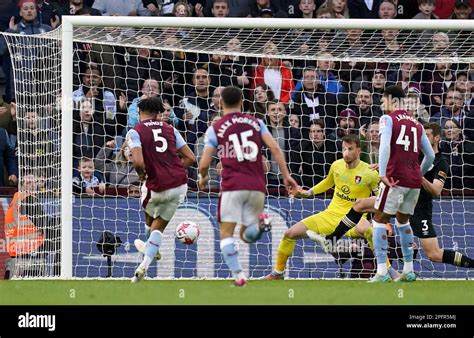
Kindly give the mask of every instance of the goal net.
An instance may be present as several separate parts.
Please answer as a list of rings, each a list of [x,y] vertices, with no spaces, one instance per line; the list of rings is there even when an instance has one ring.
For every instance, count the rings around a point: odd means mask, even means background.
[[[474,202],[471,198],[474,187],[474,110],[472,80],[474,69],[474,27],[472,23],[461,25],[446,21],[390,20],[308,20],[258,19],[183,20],[172,18],[122,18],[66,17],[62,29],[36,36],[4,34],[12,58],[18,127],[18,153],[20,172],[20,191],[29,193],[30,198],[19,205],[31,203],[31,208],[22,209],[44,235],[45,244],[14,259],[15,277],[130,278],[142,257],[133,244],[135,239],[146,240],[143,212],[140,207],[140,182],[129,161],[129,151],[123,135],[139,121],[137,103],[145,97],[161,96],[167,108],[168,121],[178,129],[199,159],[202,153],[204,132],[221,114],[219,99],[222,87],[233,84],[244,89],[244,111],[264,120],[285,154],[292,175],[305,189],[315,185],[327,175],[331,163],[341,157],[341,137],[351,132],[361,136],[364,162],[376,163],[378,156],[378,120],[382,114],[380,103],[383,90],[389,84],[399,84],[408,92],[407,107],[422,121],[437,121],[443,126],[441,148],[450,163],[450,172],[442,198],[434,200],[433,221],[441,246],[474,256]],[[162,278],[226,278],[231,276],[220,254],[216,211],[220,177],[217,158],[211,166],[209,191],[199,192],[196,187],[196,163],[188,171],[190,191],[166,230],[160,250],[163,258],[150,268],[147,276]],[[240,261],[250,278],[259,278],[271,272],[284,231],[299,220],[326,209],[332,197],[332,191],[312,199],[289,198],[285,193],[278,168],[267,150],[261,149],[266,158],[268,197],[265,206],[273,221],[273,230],[254,245],[239,245]],[[293,256],[289,259],[286,272],[287,278],[367,278],[375,271],[375,261],[366,241],[343,238],[338,254],[327,254],[310,240],[298,240]],[[468,278],[474,275],[469,270],[431,262],[418,244],[414,270],[423,278]],[[195,221],[202,231],[197,244],[187,246],[176,240],[173,233],[182,221]],[[396,269],[400,267],[401,251],[394,227],[388,255]]]

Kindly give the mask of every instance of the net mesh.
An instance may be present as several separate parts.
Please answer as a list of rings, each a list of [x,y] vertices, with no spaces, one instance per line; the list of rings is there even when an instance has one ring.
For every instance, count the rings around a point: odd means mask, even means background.
[[[264,120],[283,150],[293,176],[307,189],[319,182],[328,174],[330,164],[341,156],[340,138],[347,133],[359,133],[363,139],[363,160],[373,164],[378,158],[377,122],[382,113],[380,109],[381,92],[387,84],[399,84],[410,93],[412,111],[422,120],[437,120],[452,134],[445,133],[441,148],[451,165],[451,176],[446,185],[445,198],[434,202],[433,222],[442,247],[458,250],[474,257],[471,190],[474,186],[471,113],[472,99],[469,84],[474,67],[473,31],[402,31],[249,29],[80,27],[74,29],[73,74],[74,100],[72,155],[74,159],[73,250],[73,276],[81,278],[130,277],[142,258],[132,244],[137,237],[146,241],[138,178],[129,161],[124,134],[138,122],[138,102],[144,97],[161,95],[167,106],[170,121],[182,134],[199,159],[202,153],[204,131],[221,114],[219,100],[221,86],[236,85],[244,89],[246,111]],[[34,264],[32,269],[18,268],[17,277],[58,276],[60,213],[60,144],[61,140],[60,79],[61,53],[60,32],[54,31],[42,36],[5,35],[12,56],[18,121],[18,145],[21,191],[31,178],[36,182],[34,198],[31,203],[36,209],[24,212],[42,217],[33,222],[46,232],[46,244],[40,261],[30,255],[18,260],[17,267]],[[149,277],[172,278],[188,277],[223,278],[231,276],[220,255],[218,226],[216,220],[219,183],[219,165],[216,157],[210,171],[210,191],[196,192],[196,166],[188,170],[190,192],[166,230],[161,251],[163,258],[149,270]],[[248,246],[240,242],[240,261],[251,278],[261,277],[270,273],[283,232],[294,223],[326,208],[332,195],[331,191],[317,199],[304,200],[288,198],[282,188],[281,175],[267,150],[266,157],[268,197],[265,207],[273,220],[273,231],[256,244]],[[300,240],[288,263],[287,276],[293,278],[369,277],[374,271],[375,261],[365,241],[343,239],[339,255],[326,254],[310,240]],[[416,255],[416,272],[427,278],[472,278],[470,270],[431,263],[421,249]],[[178,223],[193,220],[202,228],[198,243],[187,247],[172,236]],[[463,107],[460,127],[465,141],[453,140],[456,127],[447,114],[457,109],[456,105]],[[401,252],[395,232],[389,255],[397,269]],[[116,242],[101,245],[104,231],[111,231]]]

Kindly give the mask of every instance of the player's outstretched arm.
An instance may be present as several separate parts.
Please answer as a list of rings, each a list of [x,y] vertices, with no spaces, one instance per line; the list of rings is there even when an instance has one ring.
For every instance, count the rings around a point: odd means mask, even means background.
[[[196,157],[192,151],[187,144],[178,149],[178,152],[181,157],[182,163],[185,169],[186,169],[196,162]]]
[[[208,174],[211,163],[216,149],[212,147],[205,146],[203,152],[201,159],[198,165],[199,166],[198,185],[200,189],[202,189],[206,188],[208,181]]]
[[[390,180],[386,176],[386,172],[391,152],[391,148],[390,146],[392,134],[392,120],[388,115],[384,115],[380,120],[380,128],[379,132],[380,136],[379,157],[379,173],[381,181],[387,186],[394,186],[399,182],[394,182]]]
[[[132,162],[135,169],[141,181],[143,181],[144,180],[146,175],[145,170],[145,166],[142,149],[141,147],[135,147],[130,150],[132,155]]]
[[[426,134],[424,129],[422,129],[421,142],[421,149],[424,155],[424,158],[420,166],[423,175],[428,171],[433,163],[435,158],[435,154],[432,147],[430,142]]]
[[[296,181],[292,178],[289,172],[286,161],[282,152],[279,146],[273,137],[270,133],[262,133],[262,139],[265,144],[271,152],[273,159],[276,161],[283,176],[284,183],[287,190],[290,194],[293,191],[298,191],[300,188]]]
[[[442,190],[444,186],[444,182],[440,180],[436,179],[432,182],[428,181],[424,176],[422,179],[422,185],[424,189],[428,192],[434,197],[439,197],[441,194]]]

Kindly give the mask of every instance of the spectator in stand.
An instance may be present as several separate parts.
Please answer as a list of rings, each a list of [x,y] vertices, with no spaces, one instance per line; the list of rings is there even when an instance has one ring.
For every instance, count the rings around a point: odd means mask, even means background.
[[[289,165],[291,173],[297,174],[299,170],[299,166],[295,160],[300,152],[300,148],[301,136],[299,130],[294,128],[290,127],[287,118],[287,113],[285,105],[283,102],[273,101],[267,102],[267,116],[266,121],[269,131],[277,142],[285,156],[286,160]],[[279,170],[278,165],[273,159],[271,154],[267,149],[265,156],[268,160],[270,165],[270,170],[267,175],[267,180],[269,188],[277,188],[281,186],[282,182],[282,176]]]
[[[212,0],[211,15],[213,17],[225,17],[229,16],[230,12],[229,4],[229,0]],[[202,17],[205,15],[204,11],[198,10],[196,12],[196,16]]]
[[[360,129],[361,149],[361,160],[369,164],[373,164],[378,163],[380,142],[379,129],[379,120],[375,120],[366,127],[362,125]]]
[[[407,91],[407,95],[405,99],[407,111],[411,113],[420,123],[428,123],[430,120],[430,115],[424,104],[422,104],[421,99],[421,94],[420,90],[414,87],[410,87]]]
[[[59,151],[53,142],[52,136],[46,125],[41,125],[46,119],[40,119],[37,112],[32,110],[25,113],[23,123],[23,128],[19,130],[18,138],[22,141],[18,146],[18,151],[21,165],[28,171],[38,174],[38,169],[48,167],[49,165],[54,166],[56,165],[56,168],[48,168],[50,176],[55,176],[60,173],[56,172],[56,169],[60,164],[60,160]]]
[[[403,55],[405,52],[405,48],[399,40],[399,36],[400,30],[381,30],[382,40],[377,50],[380,51],[380,56],[387,57],[393,56],[394,57]]]
[[[13,82],[13,78],[11,75],[11,62],[9,54],[6,47],[5,41],[3,40],[3,36],[0,36],[0,66],[2,69],[5,77],[4,100],[8,103],[12,102],[14,98],[13,90],[14,86]],[[11,17],[17,16],[18,10],[16,0],[5,0],[0,2],[0,33],[5,31],[9,28]]]
[[[18,160],[15,154],[15,146],[11,143],[10,138],[6,130],[0,127],[0,154],[1,152],[0,161],[0,186],[4,186],[11,185],[17,185],[18,181]],[[7,171],[8,182],[4,181],[5,173],[5,167]]]
[[[78,171],[73,178],[73,193],[78,194],[87,194],[91,196],[95,195],[95,187],[101,194],[105,192],[105,185],[104,180],[102,174],[95,171],[94,162],[91,158],[83,157],[79,160]]]
[[[316,7],[315,0],[299,0],[299,6],[298,4],[299,11],[299,15],[294,17],[305,18],[303,19],[315,18],[316,14]]]
[[[208,110],[202,110],[191,130],[187,135],[187,142],[192,151],[195,149],[195,144],[197,139],[204,135],[206,131],[209,126],[209,122],[216,116],[222,116],[221,97],[222,90],[226,87],[220,86],[214,89],[212,97],[212,102]]]
[[[37,17],[40,24],[43,24],[50,25],[52,29],[54,29],[58,27],[60,23],[60,14],[48,1],[42,0],[36,0],[38,16]]]
[[[193,85],[180,102],[179,108],[174,109],[177,119],[177,129],[186,136],[193,129],[197,119],[200,115],[202,111],[209,111],[212,103],[210,84],[210,80],[208,71],[202,68],[197,68],[193,75],[192,83]]]
[[[256,86],[253,92],[253,99],[250,111],[254,116],[254,117],[258,119],[265,120],[267,113],[267,102],[276,100],[275,99],[273,92],[267,85],[263,83]]]
[[[254,4],[251,4],[250,9],[250,16],[255,17],[259,17],[261,14],[263,9],[265,13],[266,9],[267,11],[272,13],[272,16],[280,18],[285,18],[288,16],[286,12],[281,8],[280,8],[274,3],[270,0],[255,0]]]
[[[263,53],[270,56],[263,57],[260,62],[260,64],[256,67],[251,86],[252,89],[258,85],[264,83],[270,87],[273,92],[276,99],[286,104],[290,102],[290,96],[294,88],[292,73],[290,69],[284,65],[282,61],[277,57],[272,57],[271,54],[277,54],[278,50],[276,46],[273,42],[268,42],[264,47]]]
[[[421,90],[423,94],[423,103],[429,107],[430,115],[434,116],[440,112],[443,102],[443,98],[448,89],[455,82],[455,77],[451,69],[452,64],[448,62],[440,62],[435,64],[434,72],[427,70],[427,75],[431,77],[430,79],[422,84]]]
[[[74,111],[73,130],[73,145],[74,167],[78,167],[78,160],[83,157],[94,158],[106,142],[103,122],[95,118],[93,103],[91,98],[84,98],[80,100],[79,111]],[[107,146],[111,147],[112,140],[109,140]]]
[[[453,12],[452,19],[459,19],[461,20],[472,19],[472,8],[474,5],[469,1],[471,0],[456,0]]]
[[[126,127],[127,113],[126,98],[122,92],[122,94],[118,104],[113,92],[103,87],[101,71],[95,65],[91,65],[86,70],[82,78],[82,83],[78,89],[73,92],[73,100],[76,105],[84,98],[91,98],[93,103],[95,116],[94,119],[104,124],[108,136],[112,138],[122,133],[122,129]]]
[[[19,10],[19,14],[21,18],[20,22],[16,22],[15,17],[11,17],[9,24],[9,29],[6,31],[8,32],[20,34],[31,35],[44,33],[50,31],[53,26],[55,27],[58,23],[56,18],[52,19],[48,22],[40,22],[38,15],[38,8],[36,0],[20,0],[18,3]]]
[[[317,71],[317,75],[319,78],[320,82],[328,93],[339,94],[345,91],[343,86],[339,80],[334,70],[335,68],[335,63],[332,58],[334,58],[332,54],[328,52],[318,52]]]
[[[150,13],[150,15],[155,16],[171,16],[175,5],[178,2],[175,0],[142,0],[143,5]]]
[[[436,0],[418,0],[418,3],[419,13],[412,18],[415,19],[438,19],[438,17],[437,16],[433,14],[435,8]]]
[[[419,90],[421,89],[420,82],[420,74],[418,71],[418,64],[409,62],[401,63],[398,72],[389,74],[388,79],[389,85],[396,85],[400,86],[403,90],[407,91],[410,88],[416,88]]]
[[[254,4],[254,0],[228,0],[228,8],[229,14],[226,16],[233,17],[246,17],[250,15],[251,10],[250,6]],[[204,16],[209,17],[213,16],[212,10],[213,6],[213,0],[207,0],[205,1],[199,1],[202,2],[195,5],[194,10],[197,16]]]
[[[380,4],[378,12],[378,17],[381,19],[395,19],[397,15],[397,7],[393,1],[391,0],[383,0]]]
[[[239,57],[235,57],[231,55],[212,54],[210,59],[209,68],[209,73],[211,80],[211,86],[215,87],[220,86],[224,86],[224,87],[233,85],[242,88],[250,83],[247,74],[248,66],[244,65],[240,60]]]
[[[128,97],[136,97],[140,89],[139,84],[145,79],[154,79],[160,82],[161,78],[161,60],[158,55],[155,55],[152,49],[144,47],[143,46],[152,46],[156,44],[152,37],[145,35],[137,36],[137,44],[142,47],[136,48],[130,48],[129,51],[130,55],[126,63],[125,71],[127,94]]]
[[[102,15],[100,11],[94,8],[89,7],[84,4],[84,0],[69,0],[67,3],[58,10],[61,16],[64,15],[77,15],[78,12],[84,9],[88,9],[90,11],[90,15],[95,16],[100,16]]]
[[[355,100],[355,105],[351,107],[350,111],[355,113],[359,121],[358,125],[362,126],[366,129],[370,123],[371,123],[375,120],[378,120],[383,115],[379,107],[373,104],[372,94],[369,90],[365,88],[361,88],[357,93]]]
[[[439,124],[443,129],[447,120],[456,120],[462,129],[464,125],[464,118],[466,113],[463,108],[464,106],[464,96],[459,90],[452,86],[448,90],[445,96],[445,101],[441,111],[431,117],[431,122],[435,122]]]
[[[316,18],[321,19],[329,19],[334,18],[332,11],[327,7],[319,7],[316,12]]]
[[[18,134],[17,133],[17,127],[16,114],[15,103],[10,104],[6,103],[2,97],[0,95],[0,128],[6,129],[9,135],[15,134],[14,135]]]
[[[289,119],[288,117],[290,127],[297,128],[295,129],[300,129],[301,125],[300,124],[300,120],[298,115],[292,113],[292,114],[289,115]]]
[[[144,7],[141,0],[95,0],[92,7],[100,11],[102,15],[111,16],[150,16],[149,10]]]
[[[463,138],[461,127],[456,119],[446,120],[443,131],[444,135],[440,148],[441,152],[446,158],[450,166],[451,173],[446,181],[445,188],[448,189],[474,189],[474,143]]]
[[[337,55],[341,53],[347,53],[348,56],[353,57],[363,57],[366,53],[364,50],[364,43],[362,42],[363,30],[361,29],[349,29],[344,32],[340,31],[337,32],[336,35],[329,48],[329,50],[334,51],[334,54]]]
[[[295,114],[300,118],[302,137],[308,139],[312,121],[319,119],[323,119],[326,128],[334,129],[336,125],[335,121],[336,117],[336,105],[337,103],[336,96],[327,93],[318,76],[316,69],[312,67],[309,67],[303,70],[303,78],[301,82],[301,90],[294,92],[291,113]]]
[[[373,72],[371,83],[371,86],[372,98],[373,104],[377,107],[381,106],[381,102],[383,95],[383,93],[386,87],[386,76],[384,71],[377,69]]]
[[[380,5],[382,0],[349,0],[348,3],[348,7],[350,18],[373,19],[378,18],[378,14]]]
[[[324,179],[328,175],[331,164],[337,159],[337,149],[335,141],[327,139],[325,131],[326,130],[324,123],[320,118],[312,122],[309,129],[310,130],[308,138],[304,137],[301,144],[301,151],[299,155],[300,157],[297,163],[301,166],[299,178],[299,183],[306,188],[310,188],[314,186]]]
[[[19,23],[13,15],[8,22],[8,27],[7,32],[25,35],[32,35],[45,33],[52,30],[50,25],[56,24],[56,22],[49,22],[49,24],[40,23],[38,19],[38,10],[36,0],[21,0],[18,2],[19,14],[21,18]],[[21,77],[16,79],[16,90],[22,93],[34,93],[38,91],[33,76],[36,65],[38,58],[37,54],[39,50],[38,46],[31,46],[31,48],[22,48],[21,56],[12,60],[17,63],[15,67],[32,70],[30,72],[22,72]],[[5,39],[2,34],[0,37],[0,55],[3,59],[2,63],[4,68],[6,80],[5,97],[7,102],[11,102],[15,96],[15,92],[13,82],[13,76],[11,66],[11,61]]]
[[[159,96],[161,92],[158,81],[154,79],[146,79],[143,83],[141,87],[140,96],[135,97],[132,102],[128,108],[127,123],[127,130],[123,132],[124,136],[128,130],[132,128],[140,122],[138,105],[141,100],[151,97],[155,97]]]
[[[209,170],[209,189],[219,189],[220,187],[221,167],[218,156],[214,154]],[[202,157],[203,152],[205,144],[205,134],[201,134],[197,140],[194,148],[194,152],[196,156],[196,162],[199,163]],[[206,125],[210,127],[218,121],[222,117],[219,115],[214,115],[209,121]]]
[[[358,135],[358,128],[359,130],[358,120],[359,120],[355,112],[351,109],[347,108],[340,113],[337,119],[337,128],[335,132],[327,137],[336,141],[337,148],[339,153],[343,152],[342,151],[342,138],[347,135],[354,134]]]
[[[469,81],[468,74],[468,72],[464,70],[460,70],[462,71],[457,72],[456,77],[455,87],[464,97],[464,105],[466,108],[466,110],[472,110],[470,107],[472,103],[474,86],[474,81]]]
[[[467,1],[447,0],[437,0],[436,3],[436,7],[434,13],[435,15],[441,19],[446,19],[450,18],[453,14],[454,8],[455,8],[455,4],[459,3],[460,4],[465,2]],[[474,0],[469,0],[469,1],[471,8],[474,7]]]
[[[330,11],[331,11],[334,18],[349,18],[349,10],[347,4],[347,0],[327,0],[323,3],[322,7],[328,7]]]
[[[105,179],[105,183],[110,187],[121,188],[127,188],[131,185],[140,183],[138,175],[132,164],[131,156],[132,157],[131,151],[128,146],[128,142],[124,142],[119,151],[112,160],[114,152],[115,145],[112,141],[100,150],[94,160],[95,168],[98,172],[102,173]]]
[[[431,55],[436,56],[450,51],[449,50],[450,39],[449,35],[443,32],[436,32],[431,38],[431,44],[432,48]]]
[[[186,2],[178,1],[180,2],[175,3],[172,13],[173,16],[180,17],[190,17],[192,16],[192,12],[190,8]]]

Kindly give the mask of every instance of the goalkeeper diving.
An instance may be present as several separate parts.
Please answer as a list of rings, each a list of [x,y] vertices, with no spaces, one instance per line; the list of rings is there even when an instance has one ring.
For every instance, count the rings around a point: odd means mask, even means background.
[[[294,192],[294,196],[309,197],[320,194],[335,186],[334,195],[327,209],[316,214],[308,217],[295,224],[286,231],[278,249],[276,264],[272,273],[263,278],[267,280],[283,280],[287,261],[294,251],[297,239],[309,238],[316,241],[320,235],[328,235],[334,232],[337,226],[350,210],[357,199],[368,197],[378,192],[379,177],[377,172],[371,169],[368,164],[360,160],[361,151],[359,138],[355,135],[347,135],[342,138],[342,148],[343,158],[332,163],[329,173],[325,179],[307,191],[301,190]],[[347,232],[347,236],[353,238],[365,238],[373,251],[372,228],[368,220],[364,216]],[[394,274],[393,278],[398,277],[398,273],[390,266],[389,271]]]

